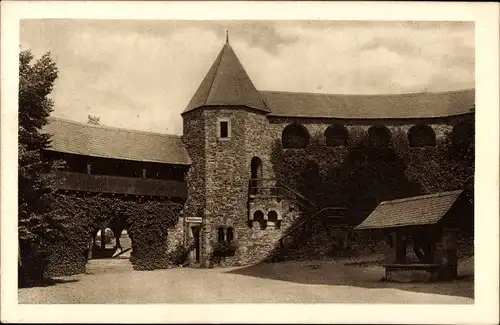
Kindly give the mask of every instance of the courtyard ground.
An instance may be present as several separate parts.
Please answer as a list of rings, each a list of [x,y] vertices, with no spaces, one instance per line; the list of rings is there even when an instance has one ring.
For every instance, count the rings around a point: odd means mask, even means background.
[[[18,290],[19,303],[29,304],[33,303],[52,304],[62,303],[77,304],[113,303],[117,304],[178,303],[336,303],[405,303],[446,304],[473,304],[472,260],[468,260],[459,267],[461,279],[450,282],[422,283],[408,283],[404,284],[381,282],[384,273],[383,268],[375,266],[346,265],[338,261],[286,262],[243,267],[204,269],[180,268],[150,271],[133,271],[128,259],[104,259],[89,261],[86,274],[55,278],[53,284],[42,287],[24,288]]]

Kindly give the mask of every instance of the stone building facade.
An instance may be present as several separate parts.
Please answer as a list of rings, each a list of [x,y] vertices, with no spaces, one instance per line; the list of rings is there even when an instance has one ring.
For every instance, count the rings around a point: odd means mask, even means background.
[[[299,150],[315,140],[321,145],[343,149],[359,139],[359,134],[364,134],[373,145],[386,146],[394,133],[404,133],[410,147],[432,147],[449,133],[461,132],[460,138],[472,138],[475,106],[473,89],[450,92],[389,95],[339,95],[262,91],[258,91],[227,41],[183,113],[183,134],[180,141],[163,138],[166,147],[158,146],[151,149],[160,152],[167,151],[159,162],[165,165],[178,164],[187,171],[183,183],[187,185],[187,195],[180,221],[170,232],[168,251],[180,245],[189,247],[190,265],[208,267],[215,265],[247,265],[267,259],[283,242],[286,236],[297,227],[297,221],[312,218],[321,213],[312,202],[295,191],[277,182],[271,155],[277,142],[286,150]],[[142,143],[126,143],[130,146],[142,146]],[[143,161],[138,151],[135,161]],[[171,157],[179,157],[183,160],[171,161]],[[335,210],[328,211],[335,216]],[[70,138],[70,133],[64,135]]]
[[[244,265],[258,262],[267,258],[299,218],[312,216],[317,212],[307,199],[290,189],[284,189],[277,183],[271,160],[273,145],[280,142],[286,148],[285,138],[289,130],[292,136],[297,135],[307,143],[313,138],[322,145],[335,146],[345,146],[355,139],[354,132],[386,135],[389,142],[393,133],[402,132],[408,135],[408,146],[433,146],[457,125],[470,122],[474,114],[474,90],[469,90],[445,93],[363,96],[308,94],[262,91],[256,89],[231,47],[227,41],[182,116],[184,128],[183,140],[193,162],[188,177],[189,198],[184,211],[186,228],[201,227],[200,256],[196,262],[204,266],[210,266],[214,252],[221,243],[234,242],[235,252],[223,260],[222,265]],[[301,150],[293,146],[289,150]],[[191,218],[197,222],[190,223]]]

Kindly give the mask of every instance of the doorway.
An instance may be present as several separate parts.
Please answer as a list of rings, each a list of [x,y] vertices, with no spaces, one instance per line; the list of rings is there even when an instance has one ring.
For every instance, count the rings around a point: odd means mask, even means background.
[[[262,163],[261,159],[257,157],[253,157],[251,161],[251,175],[250,190],[250,194],[259,194],[259,181],[261,181],[262,177]]]
[[[193,258],[196,263],[200,263],[200,231],[201,227],[199,226],[192,226],[191,229],[192,236],[194,243],[194,254]]]

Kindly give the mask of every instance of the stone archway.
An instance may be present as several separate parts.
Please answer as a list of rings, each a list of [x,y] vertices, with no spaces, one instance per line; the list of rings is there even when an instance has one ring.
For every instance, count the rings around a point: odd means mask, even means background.
[[[292,124],[288,125],[283,129],[282,134],[282,144],[283,148],[291,148],[298,149],[305,148],[309,143],[310,139],[310,135],[306,127],[302,125],[297,123]]]
[[[386,126],[380,125],[374,125],[368,129],[368,141],[370,146],[375,147],[387,147],[390,145],[392,136],[391,132]]]
[[[432,147],[436,146],[436,136],[434,130],[429,125],[423,124],[419,124],[411,127],[408,132],[408,139],[410,147]]]
[[[324,131],[325,141],[326,145],[330,147],[345,146],[347,145],[348,139],[348,130],[342,125],[339,124],[329,125],[325,132]]]

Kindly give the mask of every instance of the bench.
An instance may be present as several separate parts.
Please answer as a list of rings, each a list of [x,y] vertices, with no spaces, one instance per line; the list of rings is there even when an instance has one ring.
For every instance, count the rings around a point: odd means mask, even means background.
[[[437,280],[439,276],[439,272],[442,265],[436,264],[412,263],[414,264],[385,264],[385,274],[386,280],[400,281],[406,281],[421,280],[426,281],[433,280]],[[427,277],[423,278],[422,276],[415,278],[415,274],[410,271],[423,271],[427,273]],[[409,278],[402,280],[401,278],[401,276],[406,276]]]

